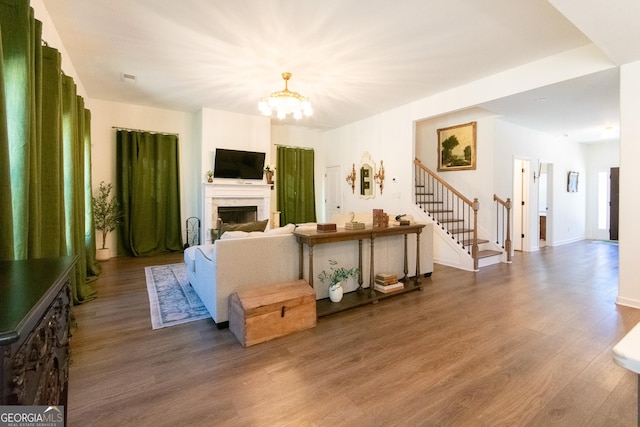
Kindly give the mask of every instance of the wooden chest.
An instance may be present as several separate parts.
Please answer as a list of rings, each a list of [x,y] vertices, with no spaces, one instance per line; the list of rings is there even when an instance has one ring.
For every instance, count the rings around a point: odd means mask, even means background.
[[[316,326],[316,305],[315,292],[305,280],[269,285],[261,288],[245,290],[231,294],[229,298],[229,328],[244,347],[246,347],[263,342],[295,332],[305,330]]]

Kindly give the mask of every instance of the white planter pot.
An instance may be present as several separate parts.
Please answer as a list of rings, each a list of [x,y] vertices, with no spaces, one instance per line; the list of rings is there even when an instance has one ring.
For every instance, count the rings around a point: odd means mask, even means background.
[[[97,249],[96,252],[96,260],[101,261],[105,261],[110,259],[110,249],[106,248],[104,249]]]
[[[332,302],[339,302],[342,300],[343,296],[343,287],[342,287],[340,282],[329,286],[329,297]]]

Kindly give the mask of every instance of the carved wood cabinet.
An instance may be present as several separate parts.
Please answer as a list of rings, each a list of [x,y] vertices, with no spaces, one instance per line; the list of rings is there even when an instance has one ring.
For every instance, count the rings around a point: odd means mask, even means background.
[[[20,261],[0,261],[0,349],[2,353],[2,368],[0,372],[0,398],[3,405],[67,405],[68,388],[70,323],[71,282],[77,257],[61,257],[48,259],[36,259]]]

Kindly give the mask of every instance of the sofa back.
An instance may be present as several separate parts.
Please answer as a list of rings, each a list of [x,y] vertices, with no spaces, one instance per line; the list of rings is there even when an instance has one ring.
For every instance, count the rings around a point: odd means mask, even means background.
[[[215,268],[216,315],[215,322],[228,321],[228,298],[231,293],[241,290],[261,287],[277,283],[297,280],[299,273],[298,261],[299,257],[298,245],[294,234],[284,235],[266,235],[259,237],[251,237],[216,241],[211,255],[215,260]]]

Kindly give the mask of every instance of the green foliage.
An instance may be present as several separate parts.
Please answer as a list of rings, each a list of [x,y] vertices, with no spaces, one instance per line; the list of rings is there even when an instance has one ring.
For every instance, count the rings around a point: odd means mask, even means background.
[[[102,249],[106,249],[106,237],[108,233],[114,231],[121,222],[122,218],[120,207],[116,199],[111,195],[112,187],[111,183],[106,184],[103,180],[99,185],[97,196],[92,197],[92,202],[95,228],[102,232]]]
[[[324,270],[318,275],[318,279],[324,284],[329,283],[330,286],[334,285],[339,282],[345,281],[352,277],[354,278],[358,276],[359,272],[359,268],[355,267],[348,269],[341,267],[336,267],[338,263],[334,260],[329,260],[331,267],[329,272]]]

